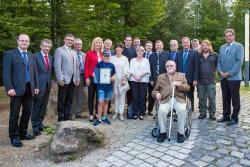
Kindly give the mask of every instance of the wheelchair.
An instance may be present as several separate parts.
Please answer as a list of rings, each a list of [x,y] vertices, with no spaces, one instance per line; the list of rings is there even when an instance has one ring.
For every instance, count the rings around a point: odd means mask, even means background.
[[[186,106],[187,114],[185,128],[184,126],[185,133],[184,135],[186,139],[188,138],[191,132],[192,120],[192,112],[191,101],[185,94],[186,100]],[[155,104],[155,113],[154,115],[155,127],[153,128],[151,133],[153,137],[158,137],[160,133],[160,128],[158,120],[158,114],[159,106],[159,102],[156,101]],[[178,119],[175,111],[173,109],[172,114],[174,115],[170,117],[169,120],[170,121],[172,121],[171,118],[175,120],[174,122],[178,121],[175,119]],[[168,140],[170,141],[170,137]],[[169,130],[171,131],[170,127]],[[171,111],[170,112],[171,114]]]

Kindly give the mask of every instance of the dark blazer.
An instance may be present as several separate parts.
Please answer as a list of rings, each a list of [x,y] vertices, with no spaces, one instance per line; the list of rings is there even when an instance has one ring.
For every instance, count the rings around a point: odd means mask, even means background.
[[[171,55],[171,51],[169,51],[168,50],[167,55],[168,60],[171,60],[175,61],[177,64],[177,55],[178,51],[177,50],[176,55],[174,59],[175,60],[172,59]]]
[[[51,78],[53,71],[53,58],[50,54],[49,57],[49,70],[48,72],[45,65],[45,61],[43,56],[41,52],[39,52],[35,54],[36,60],[37,69],[38,73],[39,89],[39,93],[44,93],[46,91],[50,91],[51,85]]]
[[[157,78],[158,77],[156,72],[157,68],[157,61],[158,61],[157,57],[157,53],[155,52],[153,52],[150,56],[149,60],[151,73],[150,81],[152,81],[156,82]],[[165,64],[168,59],[167,58],[167,53],[166,51],[162,51],[159,56],[159,75],[166,72],[166,69]]]
[[[193,49],[189,49],[188,54],[187,63],[187,70],[185,75],[188,83],[191,84],[194,80],[198,81],[198,75],[199,71],[198,69],[199,67],[198,54],[197,52],[192,50]],[[177,71],[183,73],[184,73],[183,64],[183,50],[182,50],[178,52],[176,56],[177,58]]]
[[[3,80],[6,92],[7,91],[11,90],[9,89],[14,89],[16,93],[16,96],[20,96],[24,95],[25,91],[26,81],[25,77],[26,67],[21,54],[18,48],[16,48],[11,50],[4,52],[3,66]],[[37,69],[35,61],[35,57],[29,51],[28,53],[28,61],[30,76],[30,83],[31,87],[32,95],[34,95],[34,90],[39,88],[38,77]]]

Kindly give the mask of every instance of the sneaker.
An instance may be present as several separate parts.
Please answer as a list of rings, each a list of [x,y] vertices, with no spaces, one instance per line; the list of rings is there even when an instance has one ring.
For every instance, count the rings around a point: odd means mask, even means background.
[[[107,117],[106,116],[103,120],[102,118],[102,122],[106,123],[107,124],[111,125],[111,123]]]
[[[98,120],[96,120],[93,124],[93,126],[96,126],[102,123],[102,121]]]
[[[114,116],[113,115],[112,119],[116,119],[118,115],[117,111]]]
[[[123,121],[124,121],[124,118],[122,112],[120,115],[120,120]]]

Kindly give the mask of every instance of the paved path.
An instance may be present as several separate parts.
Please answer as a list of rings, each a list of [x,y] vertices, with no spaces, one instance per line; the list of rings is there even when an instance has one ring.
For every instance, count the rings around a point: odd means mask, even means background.
[[[223,167],[230,166],[236,167],[245,166],[250,166],[250,92],[241,93],[241,112],[239,118],[240,121],[238,125],[228,126],[224,123],[218,123],[209,119],[199,120],[197,118],[199,114],[195,111],[192,116],[193,117],[192,130],[189,139],[182,144],[176,143],[176,123],[174,122],[172,137],[170,143],[166,140],[162,143],[158,143],[151,135],[151,131],[154,126],[153,124],[135,137],[132,141],[127,144],[122,146],[118,151],[107,157],[102,161],[97,163],[96,166],[101,167],[108,167],[112,166],[121,167],[150,167],[181,166],[188,167],[219,166]],[[222,106],[221,93],[219,88],[217,88],[217,94],[216,98],[217,104],[217,118],[221,118]]]

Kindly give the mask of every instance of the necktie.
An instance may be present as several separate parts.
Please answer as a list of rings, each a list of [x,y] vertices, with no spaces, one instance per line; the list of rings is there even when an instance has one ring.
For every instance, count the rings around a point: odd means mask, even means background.
[[[175,60],[175,53],[177,52],[171,52],[171,56],[172,60]]]
[[[161,53],[157,52],[157,61],[156,72],[157,76],[158,76],[160,72],[159,65],[160,61],[159,63],[159,54]]]
[[[27,67],[28,60],[27,56],[27,52],[22,52],[22,57],[25,64]]]
[[[149,59],[149,56],[150,52],[146,52],[146,58]]]
[[[48,54],[45,54],[44,59],[45,57],[45,66],[48,72],[49,70],[49,65]]]
[[[226,53],[227,55],[229,51],[231,46],[229,43],[226,48]]]
[[[188,50],[186,49],[184,50],[183,59],[183,73],[186,73],[186,63],[188,54]]]
[[[28,63],[28,56],[27,52],[22,52],[22,57],[25,64],[25,75],[26,83],[29,82],[30,82],[29,66]]]
[[[82,74],[84,71],[84,70],[83,67],[84,69],[82,58],[80,53],[78,52],[77,52],[79,64],[80,73]]]

